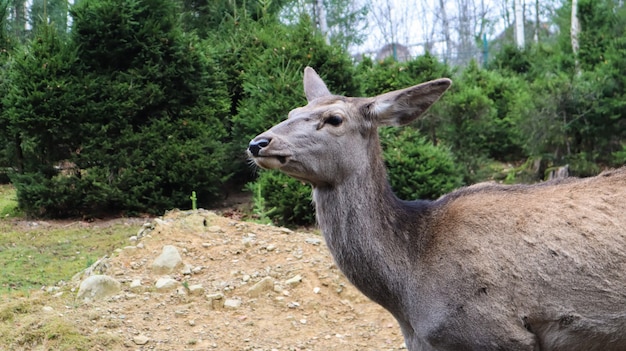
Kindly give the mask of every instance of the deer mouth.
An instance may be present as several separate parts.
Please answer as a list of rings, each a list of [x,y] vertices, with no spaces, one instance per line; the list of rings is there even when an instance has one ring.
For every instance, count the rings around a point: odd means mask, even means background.
[[[260,155],[253,158],[253,162],[254,161],[256,165],[264,169],[280,169],[289,162],[289,156],[281,155]]]

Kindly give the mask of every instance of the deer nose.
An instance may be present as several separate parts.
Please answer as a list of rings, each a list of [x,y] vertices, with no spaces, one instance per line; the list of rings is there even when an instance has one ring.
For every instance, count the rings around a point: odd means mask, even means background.
[[[259,138],[261,139],[256,139],[252,140],[249,144],[248,150],[254,157],[258,157],[259,155],[260,150],[268,146],[271,140],[272,139],[263,138]]]

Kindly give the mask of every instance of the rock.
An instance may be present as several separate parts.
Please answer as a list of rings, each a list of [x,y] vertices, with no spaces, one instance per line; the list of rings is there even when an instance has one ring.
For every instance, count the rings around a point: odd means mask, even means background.
[[[170,273],[183,265],[182,259],[178,250],[175,246],[169,245],[165,245],[160,256],[155,259],[152,265],[153,271],[158,274],[166,274]]]
[[[49,313],[54,312],[54,309],[52,307],[48,306],[44,306],[42,309],[43,312]]]
[[[192,266],[188,265],[189,264],[184,264],[183,269],[182,267],[181,273],[184,275],[191,275],[192,273]]]
[[[322,241],[320,238],[307,238],[306,237],[305,242],[309,244],[318,246],[319,245],[323,242]]]
[[[169,277],[161,277],[163,278],[159,278],[155,284],[155,288],[158,290],[171,290],[177,287],[179,283],[176,280]]]
[[[220,227],[215,225],[207,228],[209,232],[215,233],[219,233],[223,232],[223,229]]]
[[[224,305],[224,298],[223,294],[219,293],[214,293],[216,294],[210,294],[206,295],[206,297],[209,302],[212,309],[218,309],[223,307]]]
[[[138,345],[144,345],[148,343],[150,339],[146,336],[144,335],[138,335],[133,338],[133,342]]]
[[[89,267],[83,271],[78,273],[72,277],[72,281],[77,282],[90,276],[95,275],[103,275],[111,266],[108,256],[104,256],[96,261]]]
[[[139,279],[135,279],[133,280],[132,280],[129,286],[129,289],[132,291],[140,290],[142,286],[141,280]]]
[[[242,303],[242,301],[238,299],[226,299],[224,302],[224,307],[227,308],[235,309],[240,307]]]
[[[204,293],[205,291],[204,287],[200,284],[193,284],[195,285],[190,285],[188,289],[191,296],[192,295],[200,295]]]
[[[299,284],[302,280],[302,276],[298,274],[298,275],[295,276],[285,281],[285,284],[290,285],[294,285]]]
[[[270,252],[276,250],[276,245],[274,244],[269,244],[266,248],[267,251]]]
[[[121,283],[110,276],[104,275],[92,275],[81,282],[77,295],[77,298],[86,302],[99,299],[113,295],[120,291]]]
[[[247,290],[247,293],[249,297],[257,297],[261,295],[263,293],[267,291],[271,291],[274,287],[274,282],[272,278],[268,276],[264,278],[255,284]]]

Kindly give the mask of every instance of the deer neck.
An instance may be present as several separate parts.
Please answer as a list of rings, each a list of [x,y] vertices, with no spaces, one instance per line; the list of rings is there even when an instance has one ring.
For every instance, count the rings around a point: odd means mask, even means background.
[[[415,255],[419,255],[421,245],[419,232],[430,205],[426,202],[407,203],[398,199],[393,193],[387,181],[385,167],[380,153],[374,153],[368,165],[361,171],[355,173],[340,183],[333,186],[317,187],[313,190],[317,219],[328,246],[338,266],[352,283],[368,297],[391,310],[400,304],[396,300],[404,288],[402,277],[406,271],[414,269],[408,265],[416,261]]]

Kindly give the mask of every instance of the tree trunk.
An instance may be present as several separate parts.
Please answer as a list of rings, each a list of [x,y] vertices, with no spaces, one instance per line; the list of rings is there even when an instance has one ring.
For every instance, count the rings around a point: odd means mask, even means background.
[[[445,9],[445,1],[443,0],[439,0],[440,6],[440,12],[442,19],[442,26],[445,42],[445,52],[444,56],[446,63],[449,59],[449,57],[451,49],[451,40],[450,35],[449,24]]]
[[[18,132],[18,134],[16,134],[14,139],[15,145],[15,146],[16,167],[19,174],[23,174],[24,172],[24,159],[22,147],[22,142],[21,137]]]
[[[315,6],[316,20],[319,27],[320,31],[324,37],[327,44],[329,44],[328,31],[328,27],[327,23],[325,10],[324,5],[322,0],[315,0]]]
[[[515,34],[516,44],[520,50],[525,47],[524,24],[524,16],[522,4],[522,0],[515,0],[515,12],[514,10],[515,18]]]
[[[577,14],[578,0],[572,0],[571,25],[571,44],[573,53],[575,57],[575,69],[577,74],[580,74],[579,59],[578,61],[579,43],[578,38],[580,30],[580,26]]]
[[[539,0],[535,0],[535,26],[534,39],[535,43],[539,43],[539,33],[541,24],[540,23],[540,15],[539,10],[540,12]]]

